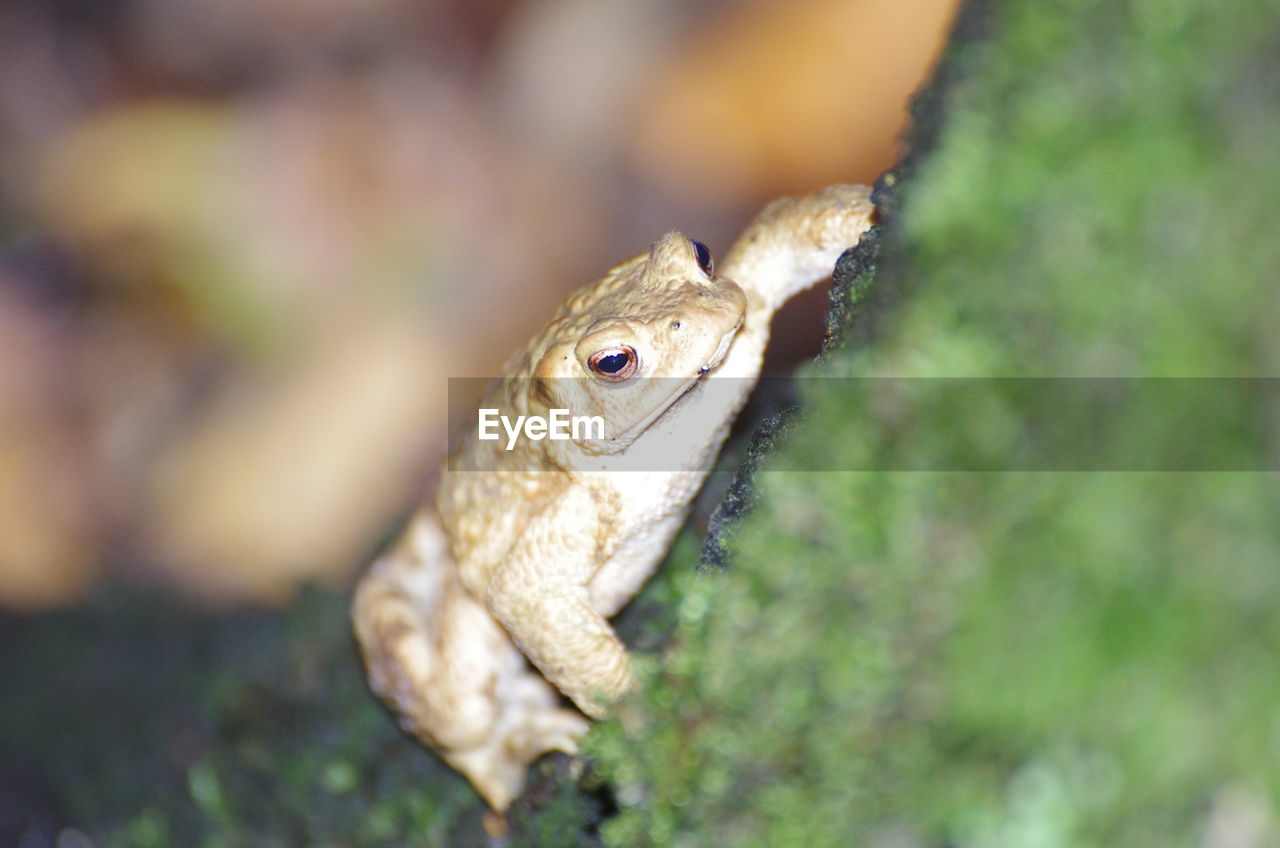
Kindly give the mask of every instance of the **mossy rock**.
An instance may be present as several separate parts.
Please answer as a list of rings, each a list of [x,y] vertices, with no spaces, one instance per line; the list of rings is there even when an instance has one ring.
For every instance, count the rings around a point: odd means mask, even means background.
[[[1257,0],[1215,6],[1179,0],[1059,4],[995,0],[967,5],[935,84],[919,99],[913,144],[882,229],[877,272],[837,289],[853,320],[813,375],[849,379],[799,381],[803,409],[735,497],[752,508],[717,531],[724,570],[698,573],[702,542],[687,530],[660,575],[621,617],[646,685],[585,740],[591,766],[576,780],[562,758],[544,758],[511,818],[510,845],[1226,846],[1280,843],[1279,677],[1272,671],[1280,642],[1280,489],[1273,474],[1235,471],[901,470],[867,463],[903,448],[866,378],[1246,377],[1277,372],[1280,173],[1280,9]],[[104,845],[485,845],[480,803],[463,780],[408,740],[366,690],[339,594],[314,592],[284,615],[208,616],[140,599],[107,598],[89,610],[1,624],[0,842],[18,825],[49,837],[72,825]],[[912,419],[911,433],[952,434],[956,419],[941,407]],[[1155,415],[1122,436],[1139,445],[1180,435]],[[1007,409],[965,420],[973,439],[1009,431]]]
[[[1280,642],[1280,488],[1273,474],[1191,465],[1192,471],[1073,470],[1069,454],[1040,469],[900,471],[876,458],[899,455],[901,435],[877,406],[876,379],[1253,377],[1278,372],[1280,242],[1274,234],[1280,200],[1280,77],[1275,74],[1280,12],[1257,1],[1224,8],[1154,0],[1128,4],[971,3],[934,88],[920,99],[915,149],[898,177],[896,208],[884,227],[878,276],[855,307],[845,346],[809,374],[846,379],[800,381],[804,410],[787,444],[764,460],[751,492],[757,506],[727,538],[726,573],[695,579],[688,549],[666,566],[677,595],[675,639],[640,699],[589,738],[601,768],[615,783],[621,811],[603,829],[614,845],[1168,846],[1222,844],[1227,832],[1260,846],[1280,841],[1279,677],[1270,670]],[[945,407],[924,408],[909,423],[913,439],[1006,438],[1021,422],[999,409],[960,420]],[[1101,439],[1176,449],[1188,439],[1185,423],[1153,414]],[[1191,440],[1237,439],[1232,429],[1191,430]],[[1211,456],[1231,455],[1232,446],[1200,445]]]

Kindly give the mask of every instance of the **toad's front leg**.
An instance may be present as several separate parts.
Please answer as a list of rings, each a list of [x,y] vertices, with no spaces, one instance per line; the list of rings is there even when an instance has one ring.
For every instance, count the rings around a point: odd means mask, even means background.
[[[534,521],[490,580],[486,595],[486,607],[505,627],[531,662],[585,713],[599,719],[630,683],[630,665],[625,647],[603,615],[591,603],[589,584],[602,559],[602,540],[579,528],[597,525],[582,518],[595,514],[597,505],[586,491],[574,488]]]
[[[875,207],[871,200],[871,188],[863,185],[832,185],[805,195],[779,198],[766,206],[752,221],[730,249],[720,266],[720,272],[743,287],[749,298],[748,323],[752,320],[751,311],[761,311],[768,319],[788,299],[830,275],[836,261],[844,250],[855,246],[874,221]]]

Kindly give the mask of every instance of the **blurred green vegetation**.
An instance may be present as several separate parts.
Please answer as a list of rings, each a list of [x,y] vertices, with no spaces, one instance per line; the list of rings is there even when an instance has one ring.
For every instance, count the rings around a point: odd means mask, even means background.
[[[1280,839],[1280,680],[1273,663],[1280,644],[1278,480],[1267,473],[764,472],[757,477],[757,506],[728,539],[727,573],[697,577],[698,542],[686,532],[661,575],[620,619],[648,685],[586,740],[594,765],[575,786],[561,757],[543,760],[511,818],[512,845],[667,845],[1094,846],[1265,845]],[[879,275],[862,300],[848,348],[830,356],[821,373],[848,376],[1240,376],[1276,373],[1280,247],[1274,228],[1280,196],[1280,11],[1264,1],[1196,5],[1185,0],[1050,5],[1015,0],[973,4],[946,61],[946,84],[922,101],[929,140],[902,176],[898,214],[886,227]],[[340,596],[312,592],[286,614],[205,615],[144,599],[110,598],[85,611],[2,622],[0,778],[33,821],[77,825],[105,845],[485,845],[478,801],[464,781],[408,740],[365,689]],[[775,463],[790,468],[849,465],[893,439],[865,410],[865,398],[804,382],[806,411]],[[1231,829],[1255,840],[1226,843],[1214,835]]]
[[[450,770],[410,744],[368,694],[347,622],[346,599],[330,591],[309,591],[284,614],[267,610],[218,615],[187,608],[173,599],[122,593],[101,599],[90,608],[27,619],[0,619],[0,671],[10,683],[0,704],[0,768],[5,784],[0,790],[0,845],[16,838],[15,823],[27,825],[29,846],[53,845],[58,827],[83,829],[97,845],[145,848],[150,846],[485,845],[473,793]]]

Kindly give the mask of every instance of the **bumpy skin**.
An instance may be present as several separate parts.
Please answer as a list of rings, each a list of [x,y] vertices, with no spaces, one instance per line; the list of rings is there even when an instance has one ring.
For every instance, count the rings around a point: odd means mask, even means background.
[[[513,358],[482,404],[508,414],[544,414],[552,406],[599,414],[607,421],[604,441],[521,441],[508,453],[504,441],[466,440],[442,476],[434,508],[424,507],[393,550],[374,564],[357,589],[352,615],[372,687],[400,716],[404,726],[466,776],[494,809],[502,813],[520,791],[528,765],[546,750],[574,751],[589,717],[601,717],[631,681],[627,652],[607,621],[631,598],[660,562],[759,373],[773,314],[790,296],[828,276],[836,259],[870,227],[873,211],[866,186],[832,186],[810,195],[774,201],[761,212],[727,254],[718,273],[706,274],[689,239],[673,232],[567,300],[547,327]],[[637,374],[621,383],[591,376],[590,354],[626,345],[637,353]],[[568,696],[581,712],[561,706],[558,693]]]

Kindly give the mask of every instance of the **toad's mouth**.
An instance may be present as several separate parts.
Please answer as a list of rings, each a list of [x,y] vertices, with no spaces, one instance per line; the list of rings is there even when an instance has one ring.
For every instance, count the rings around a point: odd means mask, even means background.
[[[703,373],[700,368],[699,372],[683,381],[675,390],[669,393],[666,401],[658,405],[648,414],[630,427],[614,436],[611,440],[616,443],[628,444],[645,431],[657,420],[663,416],[671,407],[688,394],[689,390],[699,381]]]
[[[678,403],[689,396],[690,390],[706,376],[723,362],[733,341],[741,327],[740,321],[733,329],[723,334],[715,350],[695,372],[670,392],[665,402],[659,404],[648,414],[630,427],[614,436],[610,441],[617,443],[628,443],[640,435]]]
[[[723,333],[717,348],[707,362],[698,369],[697,377],[705,375],[717,367],[724,360],[733,341],[742,325],[741,320],[730,332]]]

